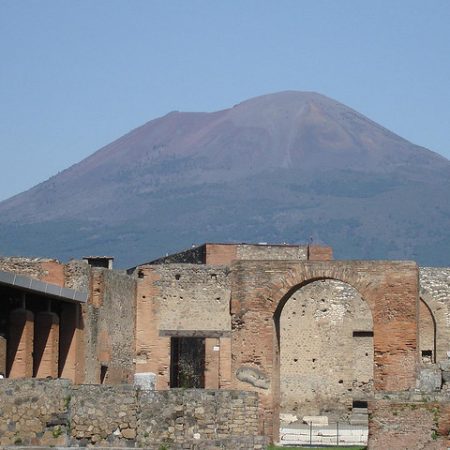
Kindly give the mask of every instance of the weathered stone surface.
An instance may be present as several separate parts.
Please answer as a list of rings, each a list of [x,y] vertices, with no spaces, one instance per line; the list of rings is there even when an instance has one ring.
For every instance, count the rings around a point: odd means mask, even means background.
[[[300,288],[289,297],[280,315],[280,372],[281,412],[312,416],[328,415],[330,419],[342,421],[347,420],[352,406],[352,401],[370,396],[373,390],[373,325],[372,314],[367,303],[356,290],[347,284],[336,280],[322,280],[312,282]]]
[[[252,386],[264,389],[268,389],[270,385],[270,381],[268,377],[260,370],[256,368],[243,366],[239,368],[236,372],[236,376],[238,380],[251,384]]]
[[[326,426],[328,425],[328,417],[326,416],[304,416],[302,419],[303,422],[309,424],[315,425]]]
[[[189,390],[153,391],[136,389],[131,385],[73,385],[67,380],[0,380],[0,415],[7,420],[0,420],[0,447],[17,444],[51,447],[64,446],[133,447],[137,445],[154,449],[170,442],[170,448],[182,448],[185,443],[195,444],[197,448],[212,449],[217,444],[220,448],[235,449],[261,448],[266,439],[259,437],[259,405],[257,393],[217,390]],[[262,445],[257,448],[250,445]]]
[[[182,443],[215,440],[225,437],[229,438],[243,436],[253,437],[258,435],[259,426],[258,403],[258,397],[256,393],[220,390],[192,390],[175,389],[168,391],[139,391],[140,415],[138,423],[138,445],[142,447],[149,447],[161,445],[165,442]]]
[[[67,429],[64,418],[67,412],[67,400],[70,396],[71,383],[67,380],[3,379],[0,383],[0,422],[7,426],[0,430],[0,445],[12,445],[18,442],[29,445],[35,445],[39,441],[43,445],[64,444],[68,443]],[[64,439],[60,438],[64,434]]]
[[[435,366],[429,367],[421,367],[419,374],[419,387],[422,392],[428,393],[438,391],[441,389],[442,381],[442,373],[439,367]]]
[[[122,273],[106,269],[94,268],[91,272],[91,301],[85,306],[83,316],[85,324],[85,354],[86,366],[84,383],[97,383],[102,382],[106,384],[129,383],[133,382],[135,347],[135,318],[136,314],[135,303],[136,288],[134,279]],[[101,380],[100,366],[105,368],[104,379]]]
[[[143,373],[135,373],[134,376],[134,386],[142,390],[154,390],[155,388],[156,378],[156,374],[155,374],[151,372],[145,372]]]
[[[442,382],[445,383],[449,383],[450,381],[450,371],[442,371]]]
[[[447,353],[450,352],[450,268],[442,268],[420,267],[420,297],[425,303],[432,313],[435,324],[436,330],[435,340],[436,362],[447,360],[449,358]]]

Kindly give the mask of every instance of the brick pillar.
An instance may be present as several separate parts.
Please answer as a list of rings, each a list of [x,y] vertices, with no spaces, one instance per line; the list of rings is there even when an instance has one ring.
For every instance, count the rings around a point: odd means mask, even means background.
[[[232,376],[231,351],[231,337],[220,337],[220,349],[219,356],[220,360],[219,365],[219,381],[221,389],[230,389]]]
[[[34,331],[33,376],[37,378],[44,378],[48,377],[57,378],[58,374],[59,332],[59,319],[57,314],[47,311],[42,311],[36,314]]]
[[[6,338],[0,335],[0,373],[4,376],[6,376],[6,372],[7,352],[7,342]]]
[[[220,353],[219,338],[205,338],[205,389],[219,389],[219,359]]]
[[[33,373],[33,351],[34,329],[34,314],[28,310],[21,308],[11,311],[9,321],[9,333],[8,348],[7,367],[8,377],[13,378],[32,377]]]
[[[83,381],[82,366],[82,360],[80,340],[81,327],[80,320],[80,308],[77,304],[63,303],[61,311],[59,333],[59,377],[68,379],[75,383],[79,383]]]

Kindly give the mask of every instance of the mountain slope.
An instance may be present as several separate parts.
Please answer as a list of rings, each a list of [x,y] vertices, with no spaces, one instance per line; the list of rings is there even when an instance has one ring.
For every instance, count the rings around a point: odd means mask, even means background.
[[[408,258],[432,265],[450,264],[450,161],[428,150],[410,143],[342,104],[318,94],[288,91],[250,99],[229,109],[212,113],[172,113],[147,123],[98,151],[86,159],[24,193],[0,203],[0,253],[56,256],[63,259],[95,253],[115,254],[121,265],[127,266],[203,241],[251,241],[304,242],[311,237],[335,246],[337,258]]]

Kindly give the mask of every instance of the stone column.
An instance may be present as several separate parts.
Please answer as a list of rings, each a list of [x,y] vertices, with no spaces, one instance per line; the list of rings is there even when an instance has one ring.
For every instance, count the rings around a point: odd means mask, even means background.
[[[33,377],[33,351],[34,329],[34,314],[30,311],[23,308],[19,308],[10,312],[9,325],[10,329],[9,334],[8,349],[7,366],[8,376],[12,378]]]
[[[58,374],[59,333],[59,319],[57,314],[47,311],[42,311],[36,314],[34,336],[34,350],[33,357],[34,363],[33,376],[37,378],[44,378],[48,377],[57,378]]]

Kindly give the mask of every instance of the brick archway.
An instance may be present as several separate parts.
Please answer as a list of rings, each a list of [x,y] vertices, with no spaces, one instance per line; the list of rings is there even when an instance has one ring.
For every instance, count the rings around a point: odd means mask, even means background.
[[[277,441],[279,418],[279,366],[278,343],[274,317],[293,292],[310,282],[323,279],[332,279],[344,282],[356,289],[369,306],[373,317],[374,347],[374,389],[379,391],[388,390],[406,390],[415,387],[416,371],[418,359],[417,345],[418,269],[414,262],[328,261],[238,261],[232,265],[231,272],[232,356],[233,388],[259,391],[264,416],[263,431]],[[260,381],[253,383],[251,377],[238,377],[245,369]]]
[[[346,283],[333,279],[309,280],[283,298],[274,314],[274,322],[277,339],[277,358],[279,363],[274,364],[274,398],[280,398],[280,413],[293,414],[299,417],[307,416],[326,415],[331,420],[343,421],[354,400],[369,400],[373,394],[374,349],[373,342],[373,320],[371,310],[367,303],[353,287]]]

